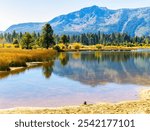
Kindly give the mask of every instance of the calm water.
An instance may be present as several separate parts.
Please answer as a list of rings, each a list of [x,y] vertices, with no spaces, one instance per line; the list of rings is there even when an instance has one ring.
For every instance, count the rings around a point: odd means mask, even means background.
[[[11,73],[0,73],[0,108],[26,107],[55,107],[71,105],[77,105],[82,104],[85,100],[89,103],[108,102],[117,102],[125,100],[134,100],[139,98],[138,94],[141,89],[150,87],[150,54],[149,50],[139,50],[132,52],[86,52],[78,53],[80,52],[70,53],[60,53],[55,61],[44,64],[43,66]]]

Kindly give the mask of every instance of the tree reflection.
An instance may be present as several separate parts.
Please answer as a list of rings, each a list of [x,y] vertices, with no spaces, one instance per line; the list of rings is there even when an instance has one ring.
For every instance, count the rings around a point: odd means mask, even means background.
[[[6,78],[11,75],[19,75],[21,73],[25,72],[26,68],[19,68],[21,69],[17,69],[12,71],[0,72],[0,79]]]
[[[65,76],[71,79],[82,82],[82,83],[90,85],[97,85],[110,82],[113,83],[123,83],[150,84],[150,57],[150,53],[144,52],[124,52],[122,51],[118,52],[112,51],[114,52],[96,52],[92,51],[94,52],[80,52],[64,53],[59,56],[60,61],[61,59],[61,63],[62,65],[64,59],[69,55],[68,62],[67,60],[68,64],[65,67],[65,68],[61,66],[59,62],[55,65],[55,69],[54,73],[55,73],[61,76]]]
[[[46,77],[44,78],[48,78],[46,79],[50,78],[53,71],[53,69],[54,61],[52,61],[44,63],[42,68],[44,76]]]
[[[60,53],[58,57],[60,61],[62,66],[66,66],[69,60],[69,54],[67,53]]]
[[[150,58],[150,53],[144,52],[95,52],[93,53],[81,53],[81,60],[84,61],[103,61],[118,62],[126,62],[130,59],[135,59],[140,57],[141,58],[145,59]]]
[[[81,53],[79,52],[75,52],[72,54],[72,58],[75,59],[81,59]]]

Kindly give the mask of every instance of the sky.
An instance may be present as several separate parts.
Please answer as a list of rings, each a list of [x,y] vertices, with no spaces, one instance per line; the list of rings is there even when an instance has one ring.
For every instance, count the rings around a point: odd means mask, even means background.
[[[96,5],[102,7],[106,7],[110,9],[130,8],[150,7],[150,0],[0,0],[0,31],[5,30],[10,26],[14,24],[30,22],[44,22],[49,21],[53,18],[60,15],[69,13],[75,11],[76,11],[82,8],[91,6]]]

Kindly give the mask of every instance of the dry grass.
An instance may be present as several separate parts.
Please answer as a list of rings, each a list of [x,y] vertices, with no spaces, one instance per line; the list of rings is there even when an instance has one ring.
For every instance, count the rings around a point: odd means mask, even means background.
[[[135,50],[139,48],[150,48],[149,46],[141,46],[143,47],[139,46],[133,47],[121,46],[123,45],[117,46],[105,46],[101,44],[91,45],[83,45],[80,43],[72,43],[71,45],[70,43],[68,47],[70,48],[65,48],[64,46],[63,50],[66,51],[78,51],[76,50],[83,51],[126,51]],[[61,46],[62,48],[62,45]]]
[[[17,48],[15,47],[19,48],[19,45],[10,43],[6,43],[4,44],[0,43],[0,48]]]
[[[149,45],[141,46],[128,47],[125,45],[121,45],[115,46],[111,45],[111,46],[101,44],[91,45],[84,45],[80,43],[71,43],[67,45],[67,46],[62,43],[55,45],[58,46],[61,50],[66,51],[127,51],[136,50],[140,48],[150,48],[150,47]]]
[[[53,49],[46,50],[46,49],[30,50],[26,50],[11,48],[13,49],[0,49],[0,71],[7,71],[11,69],[8,67],[27,67],[26,62],[41,62],[48,61],[52,59],[53,59],[56,54],[56,51],[52,50]]]

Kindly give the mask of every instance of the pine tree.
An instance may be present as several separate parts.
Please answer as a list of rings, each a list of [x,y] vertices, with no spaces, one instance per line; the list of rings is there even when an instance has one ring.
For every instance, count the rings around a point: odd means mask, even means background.
[[[67,36],[66,35],[62,35],[61,37],[61,41],[63,44],[67,44],[69,41]]]
[[[46,23],[42,30],[42,35],[41,36],[43,41],[42,44],[43,42],[43,47],[48,49],[48,48],[54,44],[53,30],[50,24],[47,23],[47,25]]]

